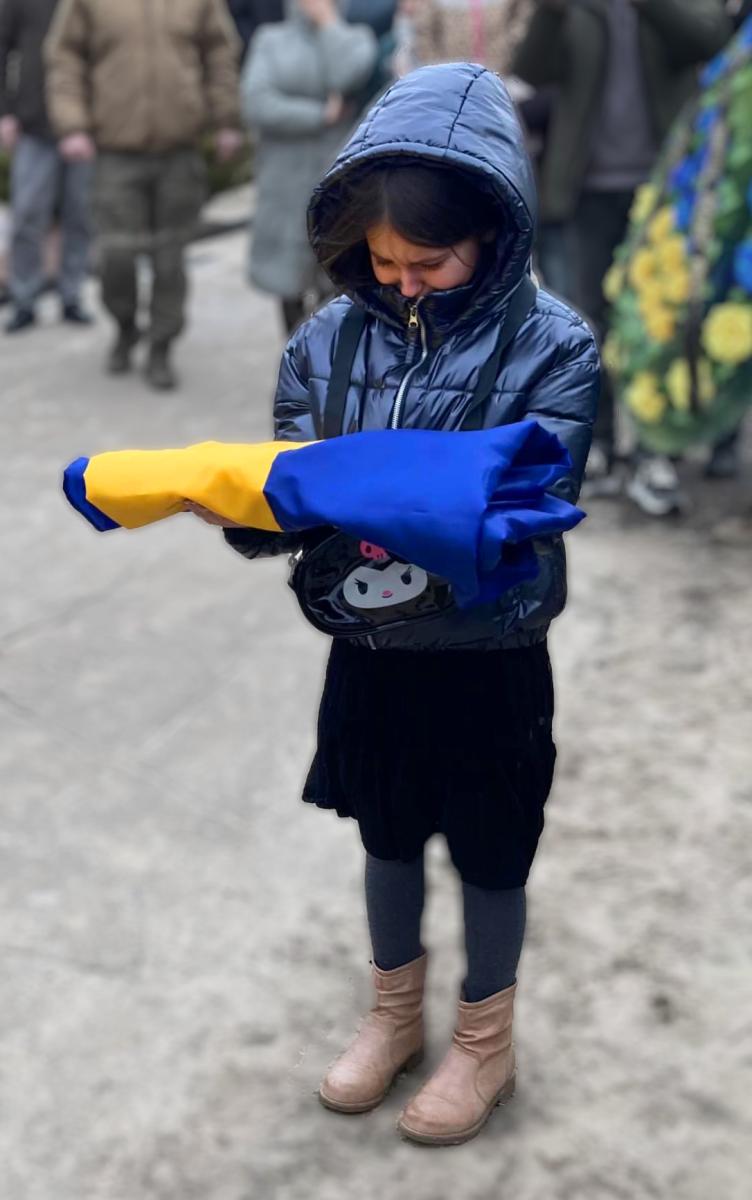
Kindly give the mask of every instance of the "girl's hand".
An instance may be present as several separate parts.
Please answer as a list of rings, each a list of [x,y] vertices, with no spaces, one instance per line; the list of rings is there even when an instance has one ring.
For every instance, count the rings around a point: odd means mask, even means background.
[[[346,104],[342,95],[334,93],[330,95],[327,99],[324,111],[324,122],[327,127],[334,125],[343,119],[346,111]]]
[[[191,512],[209,525],[225,528],[245,528],[240,523],[234,522],[208,509],[201,505],[186,499],[183,503],[184,511]]]

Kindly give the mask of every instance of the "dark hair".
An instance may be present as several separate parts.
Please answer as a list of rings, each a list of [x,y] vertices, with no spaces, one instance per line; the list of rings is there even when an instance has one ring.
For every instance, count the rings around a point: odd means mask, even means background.
[[[319,213],[315,244],[319,261],[333,279],[353,287],[372,282],[374,278],[365,235],[368,229],[386,222],[407,240],[418,245],[441,247],[450,246],[473,236],[483,237],[501,230],[503,219],[500,205],[479,185],[475,186],[466,174],[437,165],[392,163],[362,169],[333,188],[331,196],[326,196]]]

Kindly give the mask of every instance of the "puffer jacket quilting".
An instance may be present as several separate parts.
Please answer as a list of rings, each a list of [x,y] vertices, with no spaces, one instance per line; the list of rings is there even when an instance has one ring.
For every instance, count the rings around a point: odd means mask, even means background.
[[[337,203],[340,182],[372,160],[395,157],[446,164],[481,179],[498,204],[501,231],[487,268],[466,287],[429,294],[418,303],[424,344],[411,343],[406,327],[410,303],[395,290],[377,284],[355,289],[333,275],[334,282],[350,293],[331,302],[296,332],[283,355],[275,401],[275,436],[281,440],[309,441],[319,436],[339,329],[351,303],[363,305],[369,318],[354,361],[342,432],[388,427],[402,376],[418,361],[401,409],[400,428],[459,429],[482,365],[494,350],[512,293],[528,268],[534,228],[534,187],[520,128],[506,90],[496,75],[470,63],[423,68],[395,84],[365,119],[314,194],[309,211],[309,229],[314,250],[325,206]],[[582,320],[562,302],[542,291],[504,356],[497,381],[484,413],[485,428],[533,417],[560,438],[572,456],[573,470],[554,490],[566,500],[577,499],[589,447],[599,385],[599,364],[593,336]],[[492,604],[379,633],[370,640],[374,646],[420,649],[524,646],[544,639],[550,620],[562,610],[566,597],[566,571],[562,538],[536,543],[540,568],[537,579],[513,589]],[[227,530],[229,544],[249,557],[291,549],[296,539]]]

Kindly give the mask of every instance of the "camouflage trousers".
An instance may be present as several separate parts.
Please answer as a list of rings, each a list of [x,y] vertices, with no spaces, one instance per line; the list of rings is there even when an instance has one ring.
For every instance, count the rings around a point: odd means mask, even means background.
[[[151,262],[151,282],[149,338],[153,344],[166,344],[179,334],[184,326],[187,283],[184,259],[185,246],[194,234],[207,192],[206,167],[198,151],[187,148],[159,154],[101,152],[97,158],[94,189],[94,212],[98,235],[98,262],[104,305],[119,324],[126,326],[138,321],[139,295],[138,257],[144,256]]]

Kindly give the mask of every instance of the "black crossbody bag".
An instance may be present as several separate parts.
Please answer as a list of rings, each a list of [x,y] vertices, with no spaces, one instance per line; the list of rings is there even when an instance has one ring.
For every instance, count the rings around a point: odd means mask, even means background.
[[[308,535],[304,548],[292,557],[289,582],[308,621],[327,635],[356,638],[396,628],[412,622],[430,619],[456,608],[450,585],[444,580],[394,556],[386,550],[331,528]],[[535,304],[538,287],[526,274],[513,295],[493,353],[483,365],[460,429],[464,431],[482,430],[485,406],[497,379],[505,351]],[[354,304],[344,318],[333,362],[320,433],[325,438],[341,436],[353,364],[367,320],[367,312]]]

